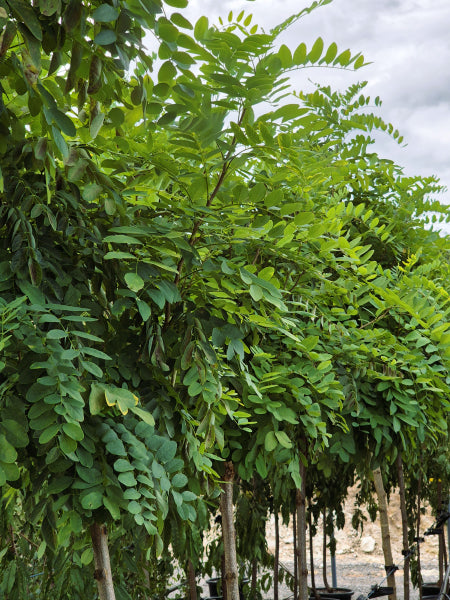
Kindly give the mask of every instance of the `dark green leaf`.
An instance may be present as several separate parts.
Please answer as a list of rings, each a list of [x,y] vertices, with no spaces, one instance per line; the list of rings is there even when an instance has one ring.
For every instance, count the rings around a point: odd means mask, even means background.
[[[11,8],[20,22],[22,22],[33,35],[37,40],[42,41],[43,37],[42,30],[38,19],[32,7],[27,3],[22,0],[11,0],[10,3]]]
[[[179,488],[183,487],[187,484],[188,480],[188,479],[185,475],[181,473],[177,473],[173,478],[172,481],[172,485],[175,487]],[[196,497],[195,494],[194,497]]]
[[[81,441],[84,437],[84,434],[79,424],[77,423],[65,423],[61,426],[65,434],[72,439],[77,441]]]
[[[95,22],[107,22],[116,21],[118,17],[119,13],[118,9],[117,9],[112,6],[108,4],[103,4],[96,8],[92,14],[92,18],[93,18]]]
[[[134,292],[138,292],[139,291],[143,288],[145,284],[142,278],[135,272],[131,272],[125,274],[124,278],[128,288]]]
[[[123,472],[118,475],[118,480],[124,485],[128,487],[134,487],[137,483],[137,482],[134,476],[133,472],[129,471],[127,472]]]
[[[3,434],[0,434],[0,460],[5,463],[14,463],[17,458],[17,453],[14,447],[11,445]]]
[[[105,46],[109,45],[113,43],[118,39],[114,31],[109,29],[104,28],[98,33],[94,39],[94,43],[98,45]]]
[[[56,108],[51,108],[49,111],[54,121],[61,131],[68,136],[73,137],[76,135],[76,130],[75,126],[70,118],[66,115]]]
[[[93,118],[91,123],[90,126],[90,134],[92,139],[95,139],[103,125],[104,120],[105,116],[103,113],[99,113]]]
[[[103,504],[103,497],[101,491],[93,491],[86,494],[81,497],[81,504],[83,508],[90,510],[94,510],[100,508]]]
[[[103,372],[101,368],[96,364],[92,362],[80,360],[80,363],[83,368],[90,373],[99,379],[103,377]]]

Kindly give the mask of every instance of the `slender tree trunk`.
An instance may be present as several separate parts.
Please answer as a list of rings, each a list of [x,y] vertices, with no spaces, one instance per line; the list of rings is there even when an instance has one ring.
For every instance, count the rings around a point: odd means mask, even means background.
[[[416,532],[417,540],[420,540],[421,515],[420,511],[421,505],[421,496],[422,478],[422,474],[421,469],[419,473],[417,496],[417,517]],[[417,569],[419,593],[419,599],[422,600],[423,595],[422,588],[423,582],[421,572],[421,560],[420,545],[420,541],[417,541],[417,553],[416,551],[417,558]]]
[[[306,469],[302,461],[300,461],[300,467],[299,471],[301,479],[301,488],[296,490],[297,527],[298,579],[298,593],[299,600],[308,600],[308,575],[306,549],[306,508],[305,504],[306,488]]]
[[[279,548],[280,544],[279,527],[279,516],[276,507],[274,507],[274,513],[275,535],[275,545],[274,568],[274,579],[273,583],[274,587],[274,600],[278,600],[279,596]]]
[[[445,570],[447,570],[448,564],[447,548],[446,543],[445,530],[443,526],[443,531],[442,535],[443,539],[443,550],[444,564]],[[447,536],[447,544],[448,542],[448,535]],[[448,533],[448,529],[447,532]]]
[[[95,522],[90,528],[94,557],[94,564],[95,568],[94,577],[96,579],[99,597],[99,600],[115,600],[115,596],[108,546],[107,530],[106,525],[101,525]]]
[[[327,592],[329,592],[333,589],[328,585],[327,572],[327,545],[326,522],[326,509],[324,506],[323,513],[323,570],[323,580],[324,586]]]
[[[150,577],[149,571],[147,569],[143,568],[143,574],[145,579],[146,587],[147,589],[150,590],[151,586]],[[151,600],[150,591],[149,591],[147,596],[147,592],[145,596],[144,595],[144,600]]]
[[[222,492],[220,502],[220,506],[222,518],[222,530],[225,561],[225,578],[226,600],[239,600],[238,575],[236,548],[236,540],[233,516],[233,491],[234,467],[232,461],[225,462],[225,470],[224,481],[222,485]]]
[[[298,600],[298,559],[297,536],[297,525],[296,512],[296,508],[294,508],[293,515],[293,538],[294,560],[294,581],[293,600]]]
[[[227,595],[228,593],[226,583],[226,570],[225,559],[225,555],[223,552],[221,559],[221,580],[222,596],[223,600],[228,600],[228,596]]]
[[[383,483],[381,469],[378,468],[373,471],[373,476],[375,488],[378,499],[379,512],[381,529],[382,543],[385,565],[388,568],[393,566],[393,562],[390,537],[386,495]],[[387,579],[388,586],[393,587],[393,594],[389,596],[390,600],[396,600],[396,592],[395,575],[393,572]]]
[[[311,589],[312,587],[314,597],[318,600],[318,595],[316,589],[315,576],[314,557],[313,546],[312,523],[312,517],[310,508],[310,504],[307,516],[308,523],[309,537],[310,562],[311,576]]]
[[[257,579],[258,567],[258,562],[256,558],[255,557],[252,561],[252,565],[251,584],[251,591],[250,598],[253,600],[256,598]]]
[[[443,532],[445,527],[441,526],[442,531],[439,535],[439,586],[441,586],[443,581],[444,575],[444,544],[445,540]],[[442,481],[438,478],[437,485],[437,515],[439,516],[441,512],[442,508]]]
[[[195,571],[191,559],[189,559],[188,562],[188,571],[187,576],[188,574],[189,595],[189,599],[192,600],[197,600],[197,584],[196,580]]]
[[[409,584],[410,574],[410,558],[406,556],[409,548],[408,537],[408,524],[406,502],[405,484],[404,479],[403,464],[400,452],[397,456],[397,468],[399,491],[400,506],[401,512],[402,528],[403,550],[405,554],[404,567],[403,565],[404,577],[403,585],[404,595],[404,600],[409,600],[410,596],[410,588]]]

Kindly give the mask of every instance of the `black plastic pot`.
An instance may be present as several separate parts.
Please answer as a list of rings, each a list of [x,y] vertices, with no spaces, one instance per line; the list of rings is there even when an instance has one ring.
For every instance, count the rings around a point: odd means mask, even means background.
[[[350,600],[355,591],[347,588],[335,588],[328,592],[326,588],[316,588],[317,594],[321,600]],[[315,600],[315,595],[312,591],[310,595],[310,600]]]
[[[204,600],[223,600],[223,596],[219,595],[219,587],[221,584],[221,578],[213,578],[206,581],[209,588],[209,592],[210,596]],[[245,600],[244,591],[244,586],[248,584],[250,580],[245,577],[239,585],[239,594],[240,600]]]
[[[221,582],[221,578],[211,578],[206,581],[207,585],[208,585],[209,589],[210,598],[217,598],[221,597],[218,590],[219,585]]]
[[[378,587],[374,590],[369,593],[369,598],[375,598],[383,596],[388,596],[394,593],[394,588],[389,586],[381,587],[382,586]]]
[[[440,591],[440,587],[438,584],[434,583],[426,583],[421,586],[422,592],[422,597],[434,596],[438,595]]]
[[[244,578],[240,584],[239,585],[239,594],[240,600],[245,600],[244,590],[244,586],[248,584],[251,581],[247,578]]]

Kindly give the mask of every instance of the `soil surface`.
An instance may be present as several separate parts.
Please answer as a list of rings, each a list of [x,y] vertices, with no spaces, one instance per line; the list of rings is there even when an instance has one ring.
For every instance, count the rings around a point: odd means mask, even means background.
[[[335,533],[337,545],[336,554],[337,586],[354,590],[352,600],[356,600],[360,594],[365,596],[370,592],[372,584],[385,585],[384,559],[381,544],[381,532],[378,520],[372,522],[368,514],[362,534],[354,530],[351,525],[355,494],[352,489],[345,507],[345,528]],[[397,599],[403,600],[403,565],[401,520],[398,494],[391,494],[389,509],[389,519],[391,542],[394,562],[399,568],[396,575]],[[427,536],[420,547],[423,582],[436,582],[439,577],[438,552],[438,536]],[[293,549],[293,536],[291,528],[280,526],[280,560],[283,566],[292,573],[294,568]],[[320,522],[318,531],[313,543],[316,586],[323,587],[322,574],[323,565],[322,554],[322,530]],[[269,522],[267,539],[269,549],[273,554],[275,547],[274,521]],[[422,533],[435,521],[429,510],[422,518]],[[292,597],[289,589],[283,585],[280,591],[280,600]],[[419,596],[418,591],[411,587],[410,600],[416,600]],[[332,584],[329,556],[328,561],[327,576],[329,585]],[[265,598],[273,598],[273,593],[271,589]],[[380,600],[387,600],[387,596],[383,596]],[[307,550],[309,555],[309,543]]]

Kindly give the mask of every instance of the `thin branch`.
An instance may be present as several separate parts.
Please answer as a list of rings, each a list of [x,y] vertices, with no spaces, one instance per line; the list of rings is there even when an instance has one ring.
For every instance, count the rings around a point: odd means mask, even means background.
[[[19,532],[19,535],[28,542],[28,543],[36,548],[40,548],[38,547],[40,546],[31,540],[25,535],[21,532]]]
[[[258,247],[254,258],[252,262],[252,265],[255,265],[259,257],[260,253],[260,247]]]
[[[218,180],[206,203],[206,208],[209,208],[220,189],[222,185],[231,162],[233,159],[232,155],[236,142],[236,136],[234,135],[232,139],[230,147],[225,157],[221,172]],[[197,237],[195,237],[202,222],[202,219],[197,219],[194,223],[192,231],[188,242],[190,246],[194,246]],[[177,273],[174,280],[174,284],[178,286],[181,276],[181,271],[185,262],[183,257],[181,257],[177,265]],[[164,329],[166,329],[171,316],[170,311],[170,305],[166,302]],[[244,107],[238,121],[238,125],[241,126],[247,110]]]
[[[386,314],[389,314],[389,309],[385,309],[378,317],[376,317],[372,320],[360,326],[359,329],[362,329],[369,326],[383,318]]]

